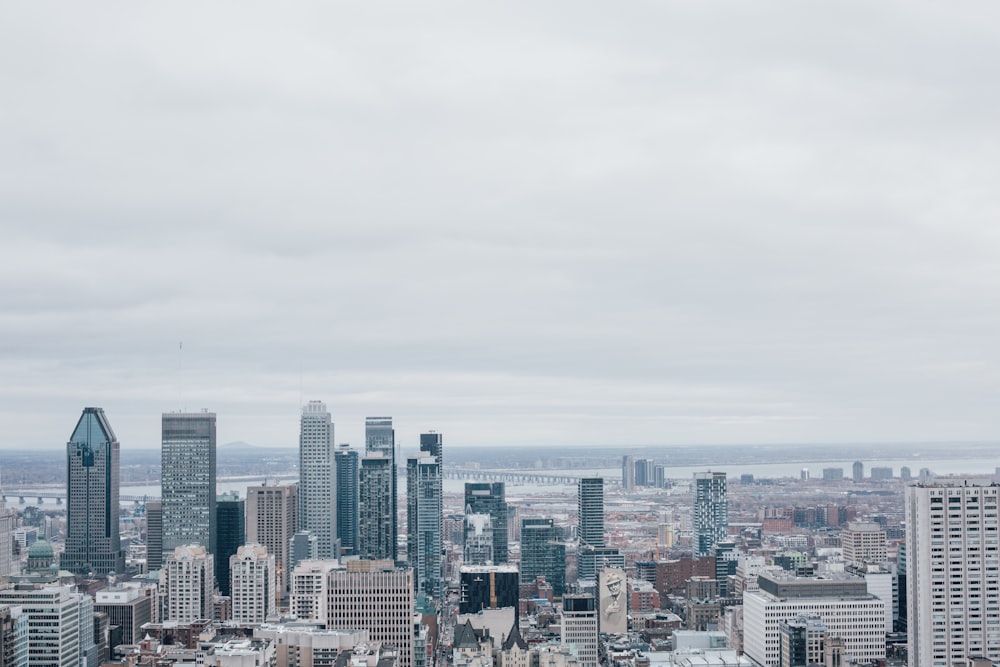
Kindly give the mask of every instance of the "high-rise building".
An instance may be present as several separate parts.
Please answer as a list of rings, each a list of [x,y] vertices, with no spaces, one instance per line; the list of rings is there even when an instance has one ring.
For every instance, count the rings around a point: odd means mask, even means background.
[[[163,546],[162,501],[147,501],[144,505],[146,520],[147,571],[152,572],[161,569],[164,555]]]
[[[0,490],[0,589],[9,581],[11,576],[19,572],[19,560],[14,557],[14,534],[17,518],[13,510],[7,508],[3,498],[3,494]]]
[[[160,599],[161,621],[175,621],[183,623],[212,618],[212,597],[215,586],[213,557],[203,546],[194,544],[174,548],[174,552],[166,558],[160,573],[160,581],[158,593]]]
[[[654,486],[655,462],[651,459],[645,458],[635,459],[634,466],[634,480],[636,486],[645,487],[649,487]]]
[[[414,572],[414,580],[417,592],[436,599],[441,598],[443,577],[442,562],[442,540],[443,500],[441,494],[441,466],[433,456],[410,457],[407,462],[407,545],[409,563]]]
[[[384,513],[383,507],[388,503],[389,523],[380,525],[381,529],[389,531],[386,537],[392,543],[391,556],[360,552],[361,558],[386,558],[390,557],[394,560],[398,559],[397,542],[399,533],[398,526],[398,475],[395,439],[392,417],[367,417],[365,425],[365,456],[381,455],[388,460],[389,482],[389,496],[379,504],[378,513]],[[359,515],[373,516],[362,505],[363,501],[359,498]],[[363,494],[359,481],[359,496]],[[362,529],[359,524],[359,534]]]
[[[694,474],[694,545],[695,556],[709,556],[715,543],[728,540],[728,505],[726,472],[699,472]]]
[[[204,546],[209,554],[215,553],[216,524],[216,414],[206,411],[195,413],[172,412],[162,414],[161,486],[162,518],[162,546],[164,557],[172,555],[177,547],[195,544]]]
[[[938,478],[933,481],[909,486],[905,488],[906,512],[906,618],[910,667],[930,667],[964,664],[975,656],[994,661],[1000,660],[1000,536],[998,522],[1000,487],[991,484],[991,479]]]
[[[597,667],[599,663],[598,654],[598,615],[594,597],[588,593],[583,595],[568,595],[563,598],[563,605],[561,627],[561,644],[572,651],[577,656],[579,667]]]
[[[338,558],[340,554],[334,552],[336,509],[334,425],[325,403],[314,399],[304,407],[301,414],[299,449],[298,529],[311,531],[317,538],[320,557],[324,559]]]
[[[219,495],[216,502],[217,524],[217,533],[215,561],[215,578],[221,594],[226,596],[230,596],[230,558],[237,553],[238,549],[246,543],[245,520],[245,501],[235,493]]]
[[[284,596],[289,584],[291,540],[296,533],[298,522],[297,512],[300,506],[300,487],[294,484],[289,485],[257,486],[247,488],[247,518],[246,541],[264,546],[273,558],[278,572],[277,589],[279,599]]]
[[[359,456],[357,451],[353,449],[347,444],[341,444],[335,455],[335,462],[337,497],[336,505],[337,517],[336,525],[337,533],[343,555],[354,555],[357,551],[358,537],[359,491],[358,487],[359,477]]]
[[[90,604],[90,597],[73,591],[73,586],[36,587],[29,584],[0,591],[0,606],[19,607],[28,619],[27,643],[29,667],[80,667],[86,644],[93,645],[93,637],[84,637],[81,611],[86,608],[84,598]]]
[[[16,608],[5,606],[0,609],[0,644],[2,663],[4,667],[28,667],[28,640],[29,622],[28,617],[21,608]]]
[[[491,558],[493,564],[502,564],[508,562],[508,506],[505,499],[505,486],[504,482],[480,483],[470,483],[465,483],[464,499],[466,514],[488,514],[491,518],[493,534],[492,543],[493,552]]]
[[[84,409],[67,445],[67,521],[65,551],[61,560],[62,568],[78,574],[105,577],[110,573],[122,573],[124,569],[124,555],[120,544],[119,521],[119,443],[102,409],[93,407]]]
[[[852,477],[854,482],[862,482],[864,479],[864,465],[862,461],[854,461],[852,468]]]
[[[566,551],[562,531],[551,518],[523,518],[521,524],[521,577],[523,582],[533,582],[538,577],[543,577],[553,588],[553,594],[557,597],[561,597],[565,590],[566,564]]]
[[[636,473],[634,455],[624,455],[622,458],[622,491],[631,491],[635,489],[636,484],[635,471]]]
[[[414,592],[413,571],[409,568],[396,568],[392,561],[355,560],[346,562],[346,569],[332,570],[329,575],[329,594],[326,627],[368,630],[371,641],[395,647],[397,652],[396,667],[414,667]]]
[[[578,511],[579,521],[578,536],[580,544],[595,547],[604,547],[604,478],[581,478],[578,485]]]
[[[240,547],[237,553],[230,558],[232,613],[232,620],[241,623],[262,623],[277,612],[277,604],[275,568],[275,557],[269,553],[267,548],[259,544],[247,544]]]
[[[395,475],[392,465],[392,460],[381,454],[367,455],[361,459],[359,474],[358,555],[364,559],[384,559],[397,560],[397,547],[395,537],[395,508],[392,491]]]

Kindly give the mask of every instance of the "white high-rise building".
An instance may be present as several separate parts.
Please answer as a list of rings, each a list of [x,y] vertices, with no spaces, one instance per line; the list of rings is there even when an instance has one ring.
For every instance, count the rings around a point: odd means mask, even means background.
[[[161,599],[160,608],[162,621],[176,621],[184,623],[202,619],[211,619],[213,614],[212,597],[215,588],[213,556],[202,545],[187,545],[174,548],[174,553],[166,559],[160,571],[160,583],[158,593]]]
[[[580,667],[595,667],[599,664],[598,645],[598,612],[593,595],[565,595],[563,601],[563,608],[561,618],[561,644],[572,652],[578,658]]]
[[[910,667],[949,667],[966,664],[975,655],[994,661],[1000,660],[1000,533],[998,529],[998,499],[1000,487],[990,485],[990,479],[938,478],[932,481],[906,487],[907,629]]]
[[[81,610],[86,606],[83,602],[83,595],[74,592],[72,586],[57,586],[38,588],[30,584],[22,584],[0,591],[0,605],[20,608],[28,618],[28,667],[86,667],[86,649],[81,627]],[[93,645],[92,635],[85,642]],[[90,625],[92,633],[92,619]]]
[[[264,623],[268,617],[276,613],[277,583],[275,573],[275,556],[268,553],[267,547],[257,544],[248,544],[238,548],[237,553],[230,558],[232,620],[245,623]]]
[[[409,568],[396,568],[392,560],[353,560],[346,562],[346,569],[332,570],[329,575],[329,593],[326,628],[368,629],[372,641],[395,647],[397,654],[396,667],[414,667],[414,585],[413,570]]]
[[[291,580],[290,612],[293,617],[303,620],[313,620],[324,621],[328,616],[327,612],[329,597],[329,576],[331,571],[342,568],[337,562],[326,560],[306,560],[297,564],[292,573]]]
[[[309,402],[302,410],[300,429],[299,484],[298,492],[299,508],[299,529],[311,531],[317,538],[319,557],[323,559],[339,558],[340,553],[334,553],[334,537],[336,533],[336,493],[334,425],[324,402],[315,400]]]
[[[781,641],[781,622],[793,620],[802,615],[818,615],[831,635],[842,638],[847,653],[862,661],[885,659],[886,652],[885,602],[867,592],[867,584],[863,578],[848,575],[798,578],[783,574],[761,572],[758,577],[759,590],[743,592],[743,647],[747,657],[766,667],[776,667],[780,664]]]

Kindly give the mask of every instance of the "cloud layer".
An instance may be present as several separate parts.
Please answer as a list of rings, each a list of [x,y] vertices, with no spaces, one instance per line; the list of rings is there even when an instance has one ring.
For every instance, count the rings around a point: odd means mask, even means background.
[[[157,447],[160,411],[206,407],[219,412],[219,439],[294,445],[300,400],[325,399],[338,422],[338,440],[360,443],[366,414],[393,414],[403,443],[434,427],[452,444],[639,444],[993,439],[998,427],[1000,248],[998,176],[997,7],[982,2],[966,12],[921,3],[729,4],[636,3],[615,10],[599,3],[513,3],[487,7],[464,3],[297,3],[292,6],[107,4],[83,7],[28,3],[0,9],[0,198],[4,259],[0,266],[0,448],[60,447],[84,405],[102,405],[125,446]]]

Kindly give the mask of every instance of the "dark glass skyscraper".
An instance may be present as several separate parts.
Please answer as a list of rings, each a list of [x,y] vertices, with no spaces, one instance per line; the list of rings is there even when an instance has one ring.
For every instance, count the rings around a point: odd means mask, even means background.
[[[353,555],[357,554],[358,536],[359,488],[359,453],[346,444],[342,444],[336,451],[335,458],[336,487],[337,493],[336,509],[337,519],[336,523],[337,537],[340,541],[341,549],[344,555]]]
[[[398,474],[396,458],[395,441],[392,417],[367,417],[365,427],[365,456],[382,456],[388,460],[387,472],[381,469],[378,475],[381,484],[388,480],[387,497],[378,502],[378,509],[367,510],[365,506],[366,501],[370,505],[374,499],[370,496],[374,491],[371,487],[364,489],[359,480],[359,514],[373,519],[377,515],[385,515],[385,503],[390,504],[388,524],[380,525],[380,530],[388,531],[387,537],[392,543],[391,555],[378,556],[378,558],[397,558],[398,520],[397,514],[398,502]],[[367,538],[370,545],[374,536],[369,533]],[[373,554],[361,557],[376,558]],[[365,470],[362,462],[360,472]],[[368,477],[370,483],[375,477]],[[359,536],[362,529],[359,523]]]
[[[565,545],[561,529],[555,525],[554,520],[550,518],[524,518],[521,523],[521,581],[527,583],[532,582],[541,575],[553,588],[554,595],[561,597],[565,591]]]
[[[492,560],[494,564],[503,564],[508,562],[508,508],[505,498],[505,486],[504,482],[480,483],[467,483],[465,484],[464,503],[466,514],[488,514],[492,521]]]
[[[392,484],[395,477],[390,459],[380,454],[373,454],[362,458],[360,462],[359,479],[358,555],[363,559],[377,560],[382,559],[396,560],[398,556],[394,529],[395,523],[395,506],[392,502]]]
[[[203,545],[210,554],[216,553],[216,414],[206,411],[195,413],[163,413],[162,418],[161,482],[162,508],[162,547],[165,555],[172,555],[176,547],[193,544]]]
[[[217,553],[214,554],[216,583],[222,595],[230,596],[230,557],[236,554],[237,550],[246,543],[245,522],[245,501],[234,494],[218,495],[216,506],[217,520]]]
[[[92,572],[96,576],[105,577],[111,572],[120,573],[124,572],[124,556],[120,544],[119,520],[119,444],[102,408],[87,407],[84,411],[67,444],[67,525],[66,548],[61,560],[62,567],[77,574],[86,575]]]

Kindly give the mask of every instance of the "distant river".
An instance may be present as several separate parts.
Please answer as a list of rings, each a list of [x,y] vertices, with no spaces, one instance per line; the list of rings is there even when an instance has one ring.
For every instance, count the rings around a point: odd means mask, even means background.
[[[776,478],[799,478],[803,468],[807,467],[811,478],[821,479],[823,468],[842,468],[846,479],[850,477],[854,460],[833,460],[820,462],[744,464],[701,466],[670,466],[667,470],[667,478],[689,481],[694,473],[708,470],[726,472],[730,479],[738,480],[742,474],[752,474],[755,479]],[[960,460],[948,459],[903,459],[865,460],[865,473],[868,477],[872,467],[892,467],[894,476],[898,477],[901,467],[908,466],[913,476],[917,476],[921,468],[927,468],[937,475],[991,475],[1000,464],[999,457]],[[508,472],[543,475],[547,473],[576,477],[601,476],[610,480],[621,480],[621,469],[616,468],[546,470],[525,468],[508,470]],[[259,477],[241,477],[218,480],[217,489],[220,494],[235,491],[244,499],[248,487],[262,485],[266,479]],[[576,489],[573,485],[507,482],[508,492],[527,493]],[[122,496],[160,497],[160,485],[156,484],[124,485],[119,489]],[[459,494],[463,492],[465,480],[445,479],[444,486],[445,494]],[[298,480],[293,474],[268,476],[267,484],[289,484]],[[26,497],[46,491],[46,487],[22,491]]]

